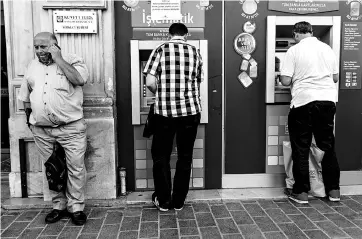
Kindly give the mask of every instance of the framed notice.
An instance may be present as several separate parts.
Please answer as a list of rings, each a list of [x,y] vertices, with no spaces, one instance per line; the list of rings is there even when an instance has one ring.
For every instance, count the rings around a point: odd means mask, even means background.
[[[97,33],[97,16],[96,12],[92,11],[53,11],[53,25],[54,33]]]
[[[82,9],[106,9],[107,7],[107,1],[105,0],[93,0],[89,1],[79,0],[45,0],[43,4],[43,8],[46,9],[77,9],[75,8]]]
[[[151,20],[181,20],[182,15],[181,14],[181,0],[152,0],[151,3]]]
[[[343,38],[341,61],[342,68],[341,75],[340,89],[361,89],[362,77],[362,26],[362,22],[344,22],[342,30]]]

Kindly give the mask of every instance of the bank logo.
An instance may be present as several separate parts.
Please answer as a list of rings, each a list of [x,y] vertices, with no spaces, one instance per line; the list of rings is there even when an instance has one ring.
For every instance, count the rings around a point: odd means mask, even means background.
[[[258,4],[260,0],[240,0],[240,4],[242,4],[242,11],[243,11],[241,15],[246,18],[248,19],[252,19],[256,18],[259,14],[257,12]]]
[[[199,4],[198,2],[196,6],[199,10],[206,11],[212,9],[214,7],[213,4],[210,4],[209,0],[200,0]]]
[[[349,5],[350,8],[349,13],[347,16],[348,19],[351,20],[358,20],[362,19],[362,14],[361,10],[362,0],[350,0],[346,1],[346,4]]]
[[[124,10],[125,9],[127,11],[134,11],[140,8],[140,6],[138,6],[139,2],[139,0],[124,0],[124,5],[122,6]]]
[[[58,22],[62,23],[63,21],[63,16],[58,16],[56,17],[57,21]]]

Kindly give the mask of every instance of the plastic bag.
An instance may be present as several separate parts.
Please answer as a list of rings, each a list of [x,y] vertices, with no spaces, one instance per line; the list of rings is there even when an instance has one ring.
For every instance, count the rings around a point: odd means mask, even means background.
[[[311,189],[309,193],[316,197],[326,197],[325,189],[322,176],[322,172],[321,163],[325,152],[319,149],[313,141],[310,148],[309,157],[309,167],[310,187]],[[283,150],[285,170],[287,175],[286,180],[286,185],[288,189],[292,189],[295,181],[294,180],[292,169],[293,166],[291,145],[289,141],[283,141]]]

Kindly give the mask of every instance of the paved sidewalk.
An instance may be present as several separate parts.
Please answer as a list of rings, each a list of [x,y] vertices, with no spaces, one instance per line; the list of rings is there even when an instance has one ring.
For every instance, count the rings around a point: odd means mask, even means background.
[[[118,238],[122,239],[139,238],[163,238],[167,239],[176,238],[204,238],[208,239],[219,238],[276,238],[313,238],[317,239],[330,238],[362,238],[362,196],[343,196],[341,202],[333,203],[318,199],[310,199],[309,204],[301,206],[293,203],[286,199],[270,200],[241,201],[193,203],[187,204],[181,212],[170,211],[165,213],[161,212],[150,206],[129,206],[125,208],[85,208],[89,219],[84,226],[76,226],[67,218],[57,223],[48,225],[44,224],[44,218],[49,209],[41,210],[2,211],[1,220],[1,238],[68,238],[90,239],[97,238]]]

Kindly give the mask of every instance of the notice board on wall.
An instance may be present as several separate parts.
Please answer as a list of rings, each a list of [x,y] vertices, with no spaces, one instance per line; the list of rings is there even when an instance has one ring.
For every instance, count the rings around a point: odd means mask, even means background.
[[[362,71],[361,67],[362,63],[362,22],[344,22],[342,27],[343,41],[341,59],[341,78],[340,89],[361,89],[362,77]]]

